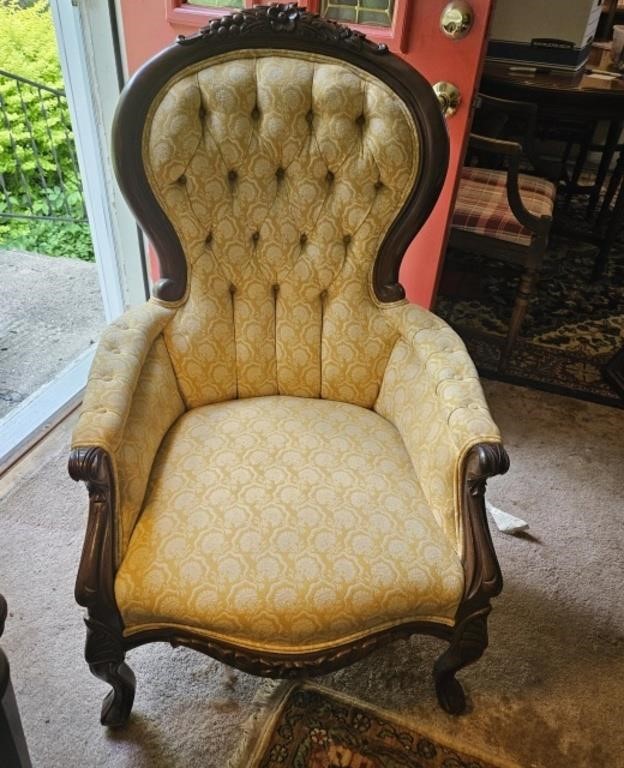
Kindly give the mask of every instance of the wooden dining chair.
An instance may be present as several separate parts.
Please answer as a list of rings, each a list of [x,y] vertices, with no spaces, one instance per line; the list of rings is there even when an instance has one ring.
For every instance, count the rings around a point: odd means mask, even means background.
[[[491,117],[498,112],[524,121],[523,136],[517,141],[472,133],[470,137],[467,163],[463,168],[453,215],[449,245],[459,250],[478,253],[521,269],[518,285],[507,334],[499,361],[499,370],[505,369],[526,315],[548,241],[556,193],[555,184],[543,177],[520,172],[520,167],[538,165],[534,145],[534,133],[537,110],[534,104],[479,95],[476,109],[484,111],[478,122],[479,129],[494,128],[498,133],[502,123]]]

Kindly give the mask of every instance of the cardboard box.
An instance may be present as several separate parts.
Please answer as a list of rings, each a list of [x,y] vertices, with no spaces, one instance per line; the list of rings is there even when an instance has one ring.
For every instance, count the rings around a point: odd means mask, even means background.
[[[553,69],[576,70],[583,66],[587,59],[600,17],[602,0],[497,0],[491,25],[487,56],[490,60],[524,64]]]

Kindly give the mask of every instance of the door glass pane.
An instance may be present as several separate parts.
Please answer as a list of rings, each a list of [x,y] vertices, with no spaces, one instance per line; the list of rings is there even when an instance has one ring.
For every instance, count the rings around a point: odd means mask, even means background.
[[[244,0],[187,0],[187,4],[190,5],[201,6],[215,8],[244,8]]]
[[[334,20],[350,23],[367,24],[387,27],[391,26],[394,4],[394,0],[322,0],[322,15]]]
[[[0,85],[0,273],[2,277],[3,300],[0,309],[0,423],[16,406],[53,379],[97,340],[105,321],[91,236],[87,218],[72,128],[50,9],[46,0],[0,3],[1,54]]]

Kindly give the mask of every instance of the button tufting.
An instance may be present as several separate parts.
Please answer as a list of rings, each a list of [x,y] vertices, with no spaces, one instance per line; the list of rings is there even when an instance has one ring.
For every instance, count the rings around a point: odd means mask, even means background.
[[[382,181],[380,180],[378,180],[375,184],[374,186],[375,190],[379,191],[379,190],[383,188],[384,185]]]
[[[356,124],[361,127],[365,124],[365,118],[364,114],[360,114],[356,119]]]
[[[251,237],[252,241],[257,242],[258,242],[260,235],[258,231],[255,231],[252,235]]]
[[[238,176],[237,172],[234,170],[230,170],[228,173],[228,180],[232,183],[236,181]]]
[[[211,231],[209,232],[208,232],[205,239],[205,243],[206,245],[210,245],[211,244],[213,239],[213,235]]]
[[[251,116],[253,120],[258,120],[260,117],[260,111],[256,104],[256,106],[252,109]]]
[[[279,292],[280,288],[279,284],[274,284],[272,287],[273,292],[276,296]]]
[[[329,170],[326,175],[326,179],[330,184],[334,182],[335,177],[333,172]]]
[[[183,186],[186,185],[187,181],[187,178],[185,174],[183,174],[179,176],[177,180],[177,183]]]
[[[202,120],[206,117],[207,113],[207,111],[204,106],[205,105],[201,104],[198,112],[200,120]]]
[[[299,241],[301,245],[304,245],[307,241],[307,235],[304,233],[303,232],[300,236]]]
[[[284,168],[280,167],[276,170],[276,177],[278,181],[279,181],[283,180],[285,176],[285,172]]]
[[[230,294],[234,295],[236,292],[236,287],[234,284],[230,284],[229,289]]]
[[[343,243],[346,245],[350,244],[351,240],[352,240],[351,235],[348,234],[343,237]]]
[[[306,118],[305,116],[306,121],[310,124],[313,122],[314,114],[312,110],[309,110],[306,114]]]
[[[325,300],[327,296],[327,290],[325,289],[321,291],[319,295],[321,299],[321,300]]]

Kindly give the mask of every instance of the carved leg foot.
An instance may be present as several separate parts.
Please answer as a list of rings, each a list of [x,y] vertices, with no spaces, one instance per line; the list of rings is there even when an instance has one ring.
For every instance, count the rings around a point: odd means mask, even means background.
[[[136,683],[134,674],[128,665],[124,663],[125,653],[119,636],[109,627],[96,620],[90,618],[85,620],[87,627],[87,639],[85,651],[85,656],[91,671],[95,676],[111,685],[112,689],[105,698],[103,702],[100,719],[102,724],[109,727],[119,727],[125,725],[129,717],[133,705]]]
[[[440,706],[448,713],[454,715],[462,714],[465,710],[466,704],[464,692],[461,685],[455,678],[455,674],[464,667],[476,661],[480,658],[487,646],[487,616],[482,614],[467,619],[459,625],[449,647],[436,661],[433,672],[437,696]]]
[[[90,668],[93,674],[111,685],[112,689],[103,700],[100,719],[101,724],[110,727],[120,727],[126,724],[133,705],[136,683],[134,674],[130,668],[124,661],[118,664],[91,664]]]

